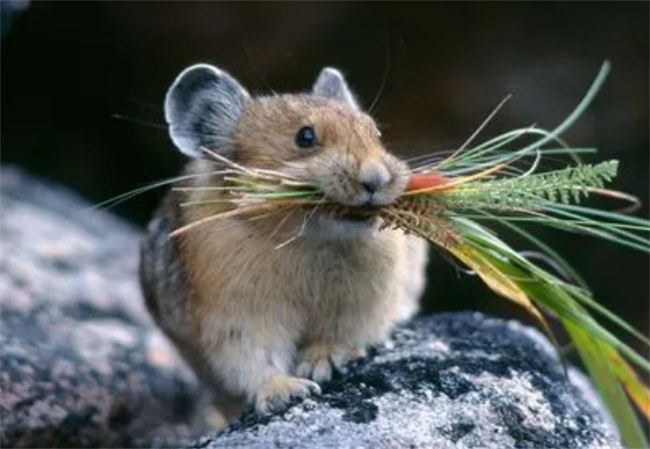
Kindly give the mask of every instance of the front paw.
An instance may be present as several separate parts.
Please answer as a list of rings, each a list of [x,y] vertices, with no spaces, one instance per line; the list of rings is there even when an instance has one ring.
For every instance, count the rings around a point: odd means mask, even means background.
[[[357,347],[352,348],[340,345],[324,344],[312,345],[300,351],[295,372],[297,376],[309,378],[319,383],[330,380],[332,377],[334,370],[342,371],[344,365],[348,362],[365,356],[365,350]]]
[[[315,383],[307,379],[300,378],[282,375],[275,375],[265,382],[255,396],[255,411],[260,414],[267,414],[274,411],[278,411],[286,407],[286,406],[292,398],[298,398],[303,399],[313,394],[320,394],[320,387]]]

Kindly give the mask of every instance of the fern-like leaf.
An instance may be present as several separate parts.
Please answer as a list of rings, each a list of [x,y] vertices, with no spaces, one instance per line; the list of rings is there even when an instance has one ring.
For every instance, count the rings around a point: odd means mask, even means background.
[[[438,198],[450,207],[457,209],[532,210],[541,208],[549,202],[558,202],[564,204],[579,203],[582,198],[587,196],[591,189],[602,189],[605,183],[610,181],[617,175],[618,161],[612,160],[593,165],[587,164],[567,167],[560,170],[510,178],[487,181],[471,182],[445,192],[444,197]]]

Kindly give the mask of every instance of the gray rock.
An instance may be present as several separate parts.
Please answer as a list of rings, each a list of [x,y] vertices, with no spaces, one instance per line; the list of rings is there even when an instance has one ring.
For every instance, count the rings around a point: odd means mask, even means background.
[[[197,439],[201,430],[191,420],[197,389],[194,379],[145,312],[136,278],[138,231],[105,212],[83,212],[87,204],[67,191],[46,185],[5,167],[0,173],[2,250],[0,260],[0,351],[0,410],[1,414],[0,447],[137,446],[283,448],[305,447],[332,448],[378,448],[553,447],[572,448],[620,447],[614,430],[584,376],[572,369],[567,379],[548,341],[533,329],[474,313],[444,314],[419,319],[397,330],[390,341],[372,351],[367,359],[352,364],[346,373],[323,385],[323,394],[294,405],[284,412],[262,419],[250,413],[224,431]]]
[[[2,369],[0,373],[0,408],[1,416],[0,447],[117,446],[184,443],[194,436],[187,421],[193,402],[195,382],[170,345],[150,320],[143,306],[136,275],[138,231],[107,213],[85,210],[88,204],[66,191],[37,182],[15,170],[3,169],[0,174],[2,209],[0,228],[2,243],[0,262],[1,319],[0,340]]]
[[[621,447],[616,434],[592,393],[581,375],[572,370],[567,378],[548,341],[536,331],[516,323],[490,318],[478,313],[454,313],[422,318],[396,331],[388,344],[376,349],[367,360],[352,365],[347,374],[323,385],[323,394],[293,406],[283,414],[264,419],[249,415],[219,434],[199,440],[194,447],[214,449],[221,448],[288,448],[307,447],[330,448],[508,448],[600,448]]]

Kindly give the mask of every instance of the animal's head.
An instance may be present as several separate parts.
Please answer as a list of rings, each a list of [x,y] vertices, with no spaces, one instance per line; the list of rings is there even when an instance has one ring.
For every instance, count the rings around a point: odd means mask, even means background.
[[[205,147],[243,165],[277,170],[292,174],[310,182],[332,200],[342,205],[356,207],[368,207],[388,205],[400,195],[406,186],[409,171],[405,164],[387,151],[381,142],[381,135],[374,120],[360,108],[342,74],[336,69],[326,68],[321,71],[310,93],[253,97],[229,74],[213,66],[200,64],[188,68],[179,75],[167,93],[165,104],[165,113],[172,140],[181,151],[192,158],[203,158],[207,156],[200,148]]]

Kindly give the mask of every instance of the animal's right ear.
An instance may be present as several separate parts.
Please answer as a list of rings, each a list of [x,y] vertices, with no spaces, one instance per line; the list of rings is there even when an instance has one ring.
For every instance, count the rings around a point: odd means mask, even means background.
[[[185,154],[195,158],[204,156],[201,146],[231,158],[232,138],[236,124],[244,109],[246,101],[251,97],[247,91],[229,74],[213,66],[205,64],[198,64],[185,69],[176,79],[167,92],[164,108],[166,120],[169,126],[169,133],[174,144]]]
[[[347,83],[342,73],[337,69],[330,67],[325,67],[320,73],[312,89],[312,93],[317,96],[336,99],[343,102],[352,108],[356,110],[360,109],[359,105]]]

